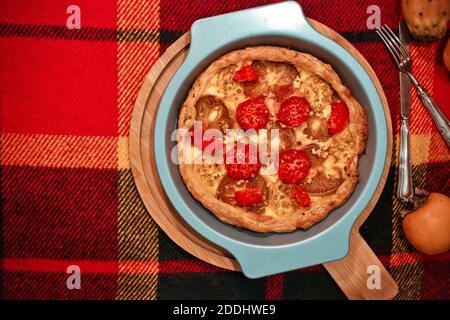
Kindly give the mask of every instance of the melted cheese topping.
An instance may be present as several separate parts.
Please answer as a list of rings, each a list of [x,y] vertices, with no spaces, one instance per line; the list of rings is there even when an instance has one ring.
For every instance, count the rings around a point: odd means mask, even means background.
[[[283,74],[281,73],[277,73],[273,71],[270,70],[267,74],[266,77],[265,82],[269,84],[270,86],[273,85],[274,85],[281,81],[283,77]]]
[[[326,120],[328,120],[331,114],[331,103],[329,103],[325,105],[321,112],[318,112],[315,114],[322,118]]]
[[[300,70],[299,75],[294,79],[293,86],[294,88],[299,89],[304,82],[308,79],[314,76],[314,74],[305,70]]]
[[[264,175],[262,176],[267,183],[270,184],[276,183],[279,179],[277,174],[273,174],[275,175]]]
[[[315,75],[309,75],[306,77],[300,78],[299,82],[298,91],[300,95],[304,97],[309,103],[312,109],[315,113],[319,113],[325,108],[330,105],[332,97],[333,92],[330,85],[319,77]]]
[[[304,123],[300,126],[293,129],[296,142],[303,148],[312,144],[318,145],[318,149],[312,152],[325,159],[321,167],[310,170],[307,180],[313,179],[319,169],[329,177],[334,177],[338,178],[345,173],[345,167],[351,157],[355,156],[352,148],[352,138],[347,130],[324,141],[316,140],[303,133],[308,124]],[[326,120],[331,116],[331,101],[333,92],[329,84],[313,73],[303,70],[298,70],[299,74],[293,82],[294,94],[304,96],[308,101],[312,109],[309,115],[314,115]],[[235,111],[238,104],[246,99],[242,84],[231,80],[234,73],[226,68],[211,78],[202,95],[212,95],[221,99],[227,108],[231,117],[234,117]],[[221,179],[226,174],[225,165],[214,166],[200,165],[201,169],[200,175],[208,184],[212,191],[216,192]],[[275,217],[281,214],[279,211],[291,212],[292,210],[287,208],[284,199],[282,204],[277,204],[277,208],[269,204],[265,209],[264,215]],[[265,98],[270,114],[270,118],[275,120],[279,105],[274,96],[272,92]],[[270,190],[280,183],[278,174],[271,175],[261,175]],[[283,75],[268,69],[266,80],[269,85],[274,85],[282,79]],[[258,143],[259,137],[257,134],[247,138],[254,143]],[[242,65],[251,63],[246,61],[235,66],[233,70],[239,69]],[[324,197],[316,196],[311,196],[312,203]],[[272,149],[278,145],[280,141],[271,141]],[[215,113],[209,115],[210,121],[214,121]],[[225,136],[224,143],[229,142],[229,137]],[[279,195],[283,197],[290,197],[290,195]]]
[[[306,130],[307,125],[308,124],[304,123],[298,127],[294,128],[294,132],[295,138],[297,142],[301,143],[302,147],[304,147],[311,144],[314,144],[319,141],[310,138],[309,136],[304,133],[305,128]]]
[[[327,176],[332,177],[339,178],[341,172],[340,171],[340,164],[332,157],[327,157],[323,164],[323,171]]]
[[[276,101],[275,96],[271,91],[267,97],[266,96],[265,102],[268,108],[270,113],[273,115],[277,113],[278,111],[279,105]]]
[[[348,131],[324,141],[316,140],[312,139],[304,133],[305,125],[303,125],[295,129],[294,129],[296,140],[304,147],[313,144],[318,146],[318,149],[313,149],[312,153],[324,157],[325,161],[322,165],[323,172],[330,177],[338,177],[340,175],[345,173],[345,165],[348,163],[349,159],[355,156],[354,152],[352,152],[352,146],[345,140],[350,136]]]
[[[268,216],[275,217],[275,218],[279,216],[279,212],[278,214],[272,207],[268,206],[266,206],[264,213],[264,215]]]

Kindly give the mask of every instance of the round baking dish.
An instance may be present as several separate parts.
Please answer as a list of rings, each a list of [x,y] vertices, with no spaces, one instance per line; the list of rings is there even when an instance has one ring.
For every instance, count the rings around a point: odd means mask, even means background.
[[[375,86],[366,72],[352,55],[339,45],[316,31],[309,25],[299,5],[295,2],[285,2],[280,4],[276,4],[200,20],[194,23],[191,29],[191,44],[188,56],[181,67],[172,79],[162,97],[156,120],[154,136],[155,157],[157,167],[164,190],[178,212],[189,225],[202,236],[228,251],[236,258],[246,276],[255,278],[339,259],[348,253],[350,230],[355,221],[368,204],[379,183],[387,157],[387,124],[380,97]],[[171,134],[177,127],[177,120],[179,109],[197,76],[212,62],[222,55],[230,51],[255,45],[271,45],[282,46],[309,53],[330,64],[339,75],[342,81],[365,109],[368,119],[369,132],[365,154],[360,159],[359,171],[360,181],[349,200],[341,207],[336,209],[324,220],[305,231],[301,230],[283,234],[260,234],[224,224],[192,197],[183,182],[176,164],[171,161],[171,153],[176,144],[171,139]]]

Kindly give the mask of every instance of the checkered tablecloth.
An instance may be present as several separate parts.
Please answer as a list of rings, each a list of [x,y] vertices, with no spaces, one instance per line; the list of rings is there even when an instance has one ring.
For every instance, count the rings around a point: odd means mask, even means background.
[[[144,77],[167,47],[189,28],[196,19],[264,4],[272,1],[232,0],[228,1],[184,0],[129,0],[23,1],[1,0],[0,6],[1,208],[0,232],[1,298],[6,299],[298,299],[308,298],[341,299],[346,298],[322,266],[317,266],[256,280],[246,279],[243,275],[206,264],[180,249],[161,231],[144,208],[133,181],[128,158],[129,123],[135,99]],[[450,253],[432,257],[417,253],[405,240],[401,228],[399,214],[401,206],[394,196],[396,183],[395,157],[384,191],[375,209],[361,229],[362,234],[399,284],[399,299],[450,299]],[[389,102],[394,128],[395,156],[398,152],[399,104],[398,73],[381,42],[366,27],[367,7],[375,3],[381,8],[382,22],[396,29],[400,15],[399,0],[367,0],[357,1],[305,0],[300,2],[307,16],[325,24],[342,34],[365,56],[379,77]],[[414,183],[430,191],[449,193],[449,152],[428,114],[414,94],[412,105],[412,155]],[[414,72],[449,116],[450,82],[442,61],[442,42],[413,44]],[[67,6],[77,4],[81,10],[81,30],[69,30],[66,26]],[[68,265],[78,265],[81,270],[81,289],[69,290],[66,285]]]

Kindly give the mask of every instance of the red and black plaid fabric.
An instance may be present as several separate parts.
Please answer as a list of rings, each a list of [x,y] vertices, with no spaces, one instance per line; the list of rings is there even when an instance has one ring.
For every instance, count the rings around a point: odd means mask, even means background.
[[[179,0],[76,0],[81,10],[81,30],[70,30],[66,28],[67,8],[73,1],[21,1],[3,0],[0,5],[1,207],[1,298],[6,299],[299,299],[321,298],[340,299],[346,298],[322,266],[317,266],[256,280],[246,279],[242,274],[217,268],[198,260],[175,245],[157,226],[146,211],[135,188],[128,160],[128,138],[130,117],[135,99],[145,75],[167,47],[189,28],[196,19],[269,3],[265,0],[195,1]],[[396,183],[395,157],[386,187],[376,208],[362,228],[361,233],[399,283],[399,299],[449,299],[450,253],[432,257],[417,253],[405,240],[402,234],[399,215],[401,208],[394,195]],[[383,22],[396,29],[400,13],[399,0],[356,1],[304,0],[302,4],[306,15],[319,21],[338,31],[355,45],[372,65],[384,87],[390,105],[395,133],[395,154],[397,154],[399,99],[398,74],[382,43],[366,28],[367,6],[374,4],[380,5]],[[421,103],[414,95],[412,106],[412,154],[414,183],[434,192],[449,193],[449,152]],[[442,62],[442,44],[434,43],[415,43],[412,48],[415,72],[449,116],[450,83]],[[81,290],[68,290],[66,267],[74,263],[81,267]]]

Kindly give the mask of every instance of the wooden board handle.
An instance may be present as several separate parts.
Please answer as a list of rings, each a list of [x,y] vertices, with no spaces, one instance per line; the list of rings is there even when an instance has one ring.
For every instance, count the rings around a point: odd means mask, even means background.
[[[359,232],[352,232],[350,239],[350,250],[347,256],[342,259],[323,264],[327,270],[335,280],[349,300],[350,299],[381,300],[386,300],[394,298],[398,292],[398,288],[396,283],[367,243],[362,237]]]

